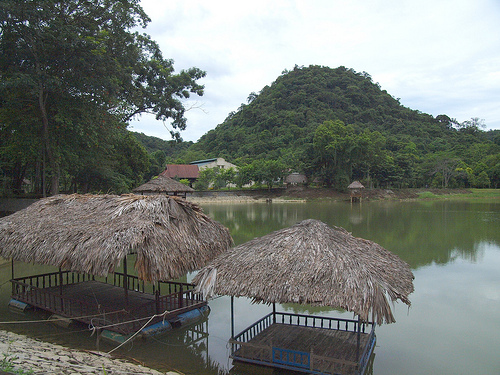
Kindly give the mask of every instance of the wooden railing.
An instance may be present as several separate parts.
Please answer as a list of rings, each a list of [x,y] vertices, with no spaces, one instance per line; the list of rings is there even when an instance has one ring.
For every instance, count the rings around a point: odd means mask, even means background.
[[[306,327],[319,328],[332,329],[351,332],[358,332],[358,325],[360,333],[366,333],[367,329],[371,329],[374,323],[368,322],[361,322],[357,320],[346,319],[327,317],[307,315],[279,312],[275,312],[275,322],[283,324],[302,326]]]
[[[359,374],[363,374],[368,365],[368,364],[370,360],[371,354],[375,345],[376,338],[375,334],[375,330],[374,328],[376,323],[374,323],[373,327],[369,335],[368,342],[360,358],[359,363],[358,370],[359,368]]]
[[[247,343],[251,340],[261,332],[273,324],[273,313],[270,313],[241,332],[234,337],[231,341],[237,344],[233,348],[233,353],[238,350],[241,342]]]
[[[12,297],[33,306],[39,307],[51,312],[65,316],[75,316],[76,311],[78,316],[82,315],[84,316],[96,314],[96,309],[95,305],[87,303],[85,301],[70,299],[59,293],[47,290],[46,288],[62,285],[58,282],[55,286],[47,273],[41,278],[42,282],[34,282],[34,277],[25,278],[27,282],[18,279],[12,280]]]
[[[238,359],[245,359],[239,358],[236,352],[244,347],[252,348],[263,353],[271,353],[269,356],[264,354],[260,359],[254,359],[250,362],[258,363],[271,362],[280,365],[280,367],[291,369],[295,367],[308,368],[313,372],[313,368],[318,361],[326,362],[331,364],[331,366],[340,366],[351,369],[355,372],[361,374],[366,368],[375,344],[375,323],[367,322],[363,322],[356,320],[288,313],[282,312],[272,312],[245,329],[230,340],[232,348],[231,353],[231,357]],[[262,344],[248,343],[263,331],[275,323],[305,327],[328,329],[349,332],[353,333],[368,334],[368,343],[362,349],[357,362],[347,360],[332,358],[316,355],[312,352],[304,352],[291,350]],[[261,358],[271,358],[267,361]]]
[[[357,320],[344,319],[309,315],[296,314],[281,312],[277,312],[269,314],[250,326],[234,337],[235,342],[236,341],[248,342],[257,335],[272,324],[276,323],[306,327],[332,329],[357,333],[359,325],[360,333],[366,333],[369,328],[373,333],[374,323],[368,322],[360,322]]]
[[[72,298],[66,298],[62,292],[58,293],[56,288],[61,287],[61,292],[63,286],[97,279],[93,276],[86,274],[67,271],[56,272],[18,278],[11,280],[12,286],[12,297],[28,304],[42,308],[51,312],[68,316],[74,316],[74,310],[87,315],[98,313],[95,304],[91,304]],[[205,302],[199,294],[194,294],[194,284],[178,282],[158,282],[148,286],[136,276],[130,275],[126,276],[122,273],[117,272],[98,281],[118,287],[125,288],[126,283],[126,290],[155,295],[155,299],[129,312],[134,313],[140,311],[142,315],[147,314],[151,316],[169,310],[169,311],[187,308],[191,306]],[[161,296],[162,292],[167,294]]]
[[[22,284],[27,285],[31,287],[42,288],[48,288],[71,284],[96,279],[91,275],[67,271],[48,273],[18,278],[12,280],[13,295],[14,293],[14,289],[16,284]]]
[[[206,302],[199,294],[195,294],[192,289],[185,290],[184,288],[180,288],[177,292],[161,296],[156,292],[154,301],[149,301],[138,307],[130,311],[131,315],[139,311],[150,316],[157,314],[162,314],[166,312],[166,314],[172,311],[176,311],[176,313],[183,309],[187,310],[191,307],[200,304],[206,304]]]

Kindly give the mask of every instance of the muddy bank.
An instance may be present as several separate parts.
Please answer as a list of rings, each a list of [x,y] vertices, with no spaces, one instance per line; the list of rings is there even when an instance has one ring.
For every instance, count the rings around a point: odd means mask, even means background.
[[[87,352],[66,348],[62,346],[36,340],[10,332],[0,330],[0,354],[4,363],[8,362],[12,368],[4,374],[30,374],[37,375],[48,374],[75,375],[105,374],[128,375],[136,374],[145,375],[180,375],[179,373],[173,372],[164,373],[119,359],[113,358],[105,353],[99,352]]]
[[[339,201],[350,201],[350,196],[348,192],[339,192],[332,189],[324,188],[298,187],[290,188],[277,188],[269,190],[265,189],[261,190],[240,190],[218,191],[198,191],[188,195],[187,199],[195,203],[216,202],[272,202],[297,201],[302,202],[314,200],[325,199]],[[363,201],[384,200],[404,200],[417,199],[421,193],[428,192],[437,196],[455,194],[465,194],[471,192],[466,189],[364,189],[362,195]]]

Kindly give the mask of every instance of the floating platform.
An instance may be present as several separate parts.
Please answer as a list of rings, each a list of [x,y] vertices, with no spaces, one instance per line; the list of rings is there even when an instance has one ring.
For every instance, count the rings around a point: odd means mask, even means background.
[[[135,337],[146,339],[150,337],[157,336],[167,333],[173,329],[183,327],[197,323],[207,318],[210,312],[210,306],[206,305],[180,314],[169,320],[163,320],[154,324],[149,325],[142,329]],[[135,333],[124,334],[105,329],[100,334],[101,338],[120,344],[130,339]]]
[[[188,283],[170,282],[161,282],[147,286],[137,277],[115,273],[112,277],[99,280],[87,275],[65,271],[12,279],[12,298],[9,305],[21,309],[32,307],[46,311],[61,317],[87,324],[98,330],[113,332],[110,336],[126,337],[142,330],[141,336],[155,335],[206,317],[209,313],[207,302],[194,292],[194,285]]]
[[[370,371],[376,338],[374,330],[375,324],[351,320],[276,312],[266,316],[231,339],[232,349],[231,359],[238,361],[313,374],[327,374],[358,375],[365,374]]]

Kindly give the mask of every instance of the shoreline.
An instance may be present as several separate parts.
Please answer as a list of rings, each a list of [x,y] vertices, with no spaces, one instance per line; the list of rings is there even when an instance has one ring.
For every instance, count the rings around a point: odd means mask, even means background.
[[[346,192],[340,192],[326,188],[293,187],[291,188],[277,188],[269,190],[225,190],[199,191],[189,194],[186,199],[196,204],[215,203],[302,203],[318,201],[327,201],[350,202],[350,195]],[[500,189],[447,189],[425,188],[406,188],[402,189],[364,189],[362,192],[362,202],[375,201],[422,201],[452,199],[496,199],[500,198]]]
[[[29,374],[38,375],[47,374],[74,375],[113,374],[130,375],[134,374],[145,375],[182,375],[174,371],[162,372],[121,359],[115,358],[105,352],[76,350],[39,340],[30,338],[26,336],[0,329],[0,352],[3,356],[1,364],[9,364],[8,368],[0,368],[0,373],[9,374]]]

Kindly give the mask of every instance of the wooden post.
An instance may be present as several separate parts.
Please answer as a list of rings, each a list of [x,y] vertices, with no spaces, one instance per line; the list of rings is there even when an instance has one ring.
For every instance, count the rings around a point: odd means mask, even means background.
[[[357,336],[357,347],[356,358],[356,362],[360,361],[359,360],[360,344],[361,322],[361,320],[359,315],[358,314],[358,319]]]
[[[231,356],[235,351],[235,343],[233,342],[234,338],[234,298],[235,297],[231,296]]]
[[[183,285],[181,284],[180,283],[179,299],[179,308],[182,308],[183,306]]]
[[[235,297],[231,296],[231,339],[234,339],[234,298]]]
[[[155,295],[156,310],[156,314],[160,314],[161,313],[160,308],[160,283],[158,280],[155,285],[154,283],[153,286],[153,291]],[[168,308],[168,302],[166,308],[167,310]]]
[[[64,312],[64,301],[62,297],[63,293],[63,288],[62,271],[60,266],[59,268],[59,272],[58,276],[59,280],[59,288],[60,300],[61,312]]]
[[[59,290],[61,296],[63,293],[63,287],[62,276],[62,272],[61,267],[59,267],[58,276],[59,286]]]
[[[11,294],[12,296],[17,295],[16,288],[17,288],[15,283],[11,281]],[[11,268],[11,280],[15,279],[14,278],[14,260],[12,257]]]
[[[159,292],[157,289],[155,292],[155,298],[156,310],[156,314],[160,314],[160,300],[159,296],[160,298]]]
[[[129,304],[128,291],[128,279],[127,260],[127,256],[125,256],[124,259],[123,267],[124,277],[123,283],[125,300],[126,307],[128,308]]]
[[[276,322],[276,305],[277,304],[273,303],[273,324],[277,323]]]

